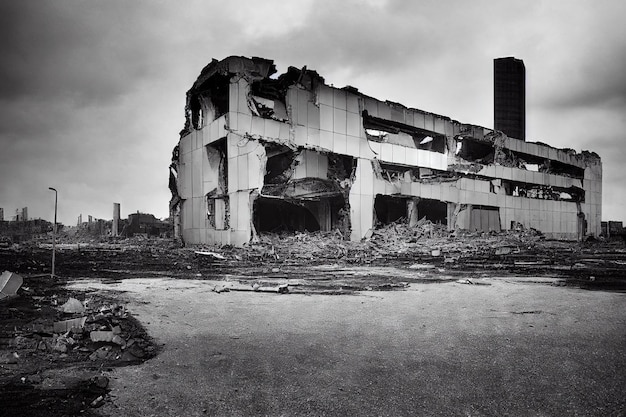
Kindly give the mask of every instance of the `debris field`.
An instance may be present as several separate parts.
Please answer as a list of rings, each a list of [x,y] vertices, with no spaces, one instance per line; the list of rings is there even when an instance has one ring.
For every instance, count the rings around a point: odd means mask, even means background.
[[[0,249],[0,271],[8,271],[0,283],[7,288],[21,277],[18,289],[0,300],[0,401],[3,405],[0,415],[97,415],[96,408],[113,399],[108,393],[106,371],[114,367],[140,363],[157,355],[159,348],[125,305],[123,294],[112,292],[69,291],[66,287],[67,282],[88,278],[109,282],[128,279],[164,276],[178,278],[220,281],[214,290],[219,293],[233,291],[320,294],[351,294],[357,291],[401,290],[412,283],[454,281],[467,284],[481,284],[480,277],[524,276],[549,278],[552,285],[619,291],[625,291],[626,249],[622,241],[591,241],[579,243],[546,240],[535,230],[521,230],[496,233],[449,231],[444,227],[422,219],[415,228],[398,221],[373,231],[361,242],[346,241],[339,231],[289,234],[262,234],[257,241],[242,247],[183,247],[171,240],[135,238],[121,240],[97,239],[70,242],[66,240],[57,245],[56,268],[58,276],[50,278],[50,247],[44,242],[28,242]]]

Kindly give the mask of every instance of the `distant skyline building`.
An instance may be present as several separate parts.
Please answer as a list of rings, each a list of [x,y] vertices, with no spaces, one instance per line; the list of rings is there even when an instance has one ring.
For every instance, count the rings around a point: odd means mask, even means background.
[[[507,136],[525,141],[525,66],[523,60],[512,57],[494,59],[494,129],[505,133]]]

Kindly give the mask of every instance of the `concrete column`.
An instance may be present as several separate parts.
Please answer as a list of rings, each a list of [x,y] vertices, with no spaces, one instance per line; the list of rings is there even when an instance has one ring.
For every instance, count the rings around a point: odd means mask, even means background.
[[[112,236],[117,236],[119,235],[118,226],[119,228],[120,212],[121,212],[120,207],[120,203],[113,203],[113,211],[112,232]]]
[[[411,199],[407,199],[407,215],[408,219],[409,227],[416,227],[419,220],[419,215],[417,206],[419,199],[420,198],[415,198]]]

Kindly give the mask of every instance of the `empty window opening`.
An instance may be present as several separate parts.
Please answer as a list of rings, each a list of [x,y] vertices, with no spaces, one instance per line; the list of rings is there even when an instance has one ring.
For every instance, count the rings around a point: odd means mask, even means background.
[[[448,208],[447,203],[438,200],[430,199],[419,199],[417,206],[417,212],[420,219],[425,217],[428,220],[434,223],[447,224],[447,212]]]
[[[437,134],[434,132],[401,123],[388,120],[372,116],[365,109],[362,113],[363,121],[363,125],[366,133],[366,137],[370,140],[381,142],[391,143],[403,146],[435,152],[444,153],[446,145],[446,139],[444,135]]]
[[[294,163],[295,153],[289,148],[281,145],[269,144],[265,146],[267,158],[266,173],[264,179],[264,184],[277,184],[286,183],[291,177],[293,172],[292,165]]]
[[[227,184],[228,186],[228,166],[227,149],[226,138],[223,138],[206,146],[206,149],[208,161],[211,168],[217,171],[218,185],[214,195],[220,196],[228,193]]]
[[[225,230],[229,228],[229,197],[217,198],[207,195],[207,217],[210,227],[217,230]]]
[[[457,146],[457,155],[461,158],[467,161],[480,163],[483,164],[488,164],[494,161],[495,152],[494,147],[490,144],[481,142],[467,138],[463,138],[460,148]]]
[[[253,210],[253,215],[255,227],[258,232],[270,232],[274,233],[287,232],[312,232],[320,230],[320,224],[312,212],[302,204],[294,202],[290,202],[280,199],[275,199],[260,197],[255,200]]]
[[[334,154],[333,152],[328,155],[328,178],[342,182],[341,181],[349,179],[353,177],[356,166],[356,158],[351,157],[351,156]]]
[[[502,185],[506,195],[538,199],[559,201],[578,202],[585,202],[585,192],[583,189],[576,187],[571,187],[567,188],[518,182],[502,180]]]
[[[407,198],[378,194],[375,198],[374,207],[377,222],[384,225],[400,221],[407,218]]]
[[[202,128],[207,124],[228,112],[229,102],[229,77],[222,75],[214,75],[201,85],[192,93],[188,93],[188,108],[191,118],[191,123],[194,129],[198,130]]]

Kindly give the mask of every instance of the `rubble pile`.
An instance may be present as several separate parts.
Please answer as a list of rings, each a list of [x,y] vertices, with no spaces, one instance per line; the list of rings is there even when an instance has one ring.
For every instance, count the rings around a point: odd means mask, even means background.
[[[89,379],[68,382],[69,386],[50,376],[49,369],[98,369],[103,367],[118,366],[142,362],[156,355],[157,349],[145,330],[122,304],[108,296],[98,293],[72,293],[63,288],[62,284],[45,276],[26,276],[17,294],[2,301],[0,313],[0,392],[12,399],[29,394],[29,404],[33,403],[33,397],[54,398],[59,401],[74,401],[80,398],[77,413],[85,408],[101,406],[106,398],[106,385],[94,386]],[[91,370],[91,378],[101,378],[101,374],[95,375]],[[21,403],[13,401],[11,405],[16,407]],[[61,384],[62,388],[52,388]]]

